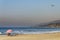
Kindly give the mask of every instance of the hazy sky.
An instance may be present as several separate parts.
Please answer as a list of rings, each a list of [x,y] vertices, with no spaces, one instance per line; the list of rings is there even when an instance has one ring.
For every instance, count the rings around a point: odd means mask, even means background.
[[[0,23],[2,24],[6,23],[5,24],[11,23],[10,24],[14,23],[12,24],[16,23],[14,24],[25,25],[33,25],[45,22],[48,22],[54,20],[59,20],[60,18],[60,0],[0,0]],[[53,7],[50,5],[55,5]]]

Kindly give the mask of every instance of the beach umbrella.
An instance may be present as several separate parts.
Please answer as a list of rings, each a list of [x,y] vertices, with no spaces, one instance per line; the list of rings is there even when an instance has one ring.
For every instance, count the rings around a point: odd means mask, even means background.
[[[14,30],[9,29],[8,31],[7,29],[7,33],[10,33]]]

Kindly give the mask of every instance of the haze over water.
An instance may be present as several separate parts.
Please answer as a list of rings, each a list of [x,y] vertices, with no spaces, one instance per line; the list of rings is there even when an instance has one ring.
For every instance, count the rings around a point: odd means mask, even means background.
[[[26,26],[30,26],[42,23],[47,22],[49,22],[55,20],[60,20],[60,0],[0,0],[0,25],[17,25]],[[50,5],[55,5],[53,7]]]

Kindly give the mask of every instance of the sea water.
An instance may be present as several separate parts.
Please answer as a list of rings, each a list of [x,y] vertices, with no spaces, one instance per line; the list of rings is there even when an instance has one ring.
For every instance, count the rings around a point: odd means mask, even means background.
[[[60,28],[38,28],[26,27],[0,27],[0,32],[5,33],[8,29],[12,29],[13,31],[13,32],[21,34],[38,34],[49,33],[60,32]]]

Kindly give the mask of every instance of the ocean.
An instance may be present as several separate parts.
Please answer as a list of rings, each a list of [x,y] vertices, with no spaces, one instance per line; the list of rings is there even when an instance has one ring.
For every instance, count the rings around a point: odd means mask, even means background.
[[[5,33],[7,33],[5,32],[9,29],[12,29],[14,33],[23,34],[40,34],[49,33],[60,32],[60,28],[38,28],[26,27],[0,27],[0,32]]]

